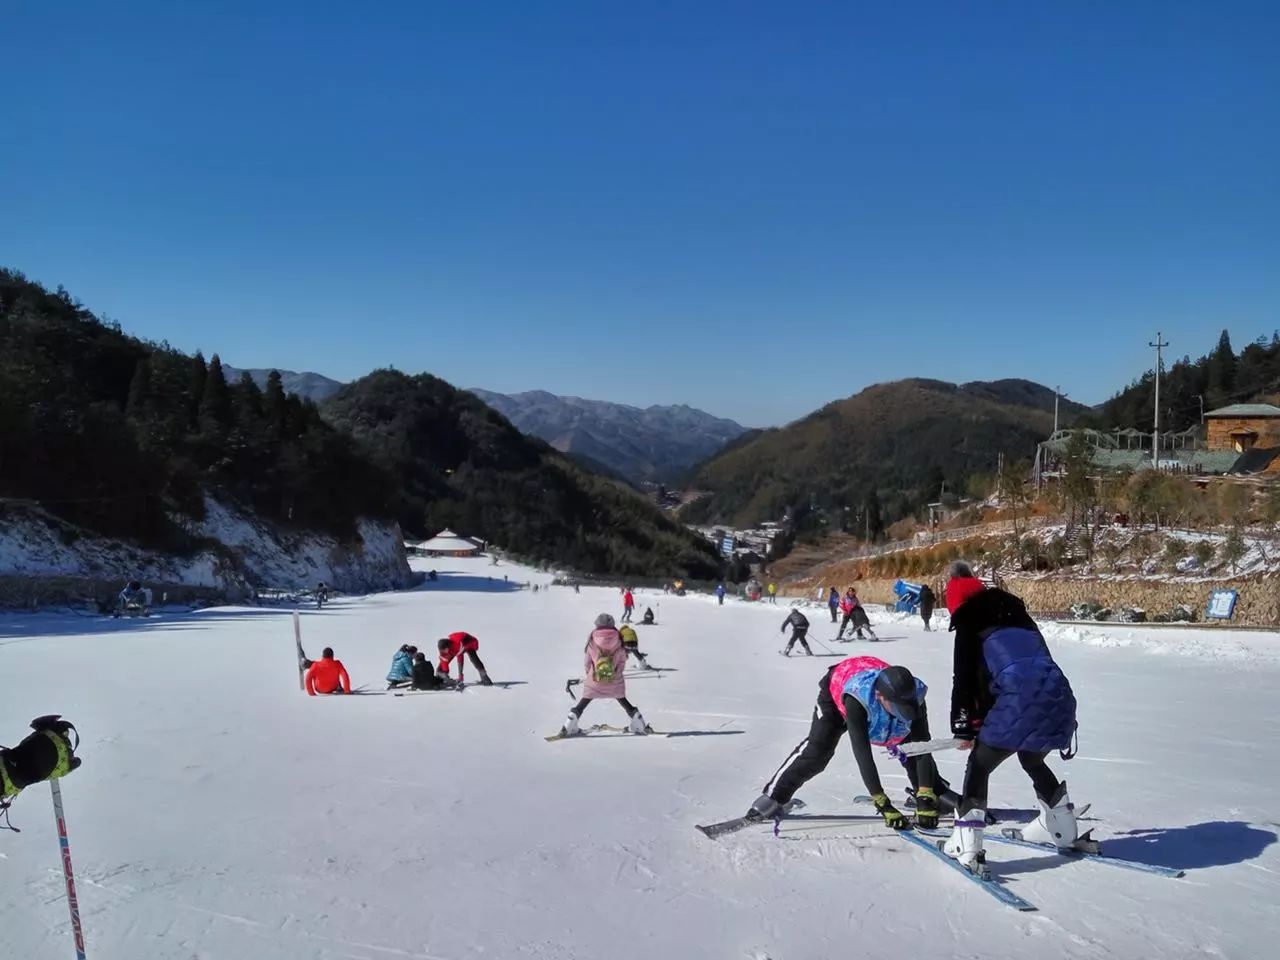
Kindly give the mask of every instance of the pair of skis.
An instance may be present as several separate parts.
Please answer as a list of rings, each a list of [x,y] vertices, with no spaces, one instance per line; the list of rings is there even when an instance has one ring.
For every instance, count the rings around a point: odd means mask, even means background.
[[[654,730],[650,727],[643,733],[634,733],[627,727],[601,723],[592,725],[573,734],[557,733],[543,738],[548,742],[552,742],[569,739],[578,739],[586,737],[618,737],[622,736],[637,737],[667,737],[667,733]]]

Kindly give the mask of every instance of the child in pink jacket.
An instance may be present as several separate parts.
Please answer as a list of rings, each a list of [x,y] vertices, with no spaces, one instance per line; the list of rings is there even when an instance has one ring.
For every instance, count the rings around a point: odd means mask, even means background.
[[[638,709],[627,700],[623,672],[626,667],[627,655],[613,617],[605,612],[595,619],[595,628],[590,635],[584,651],[584,667],[583,696],[571,710],[560,732],[561,736],[571,736],[579,733],[579,721],[583,712],[593,699],[609,698],[617,700],[630,718],[629,731],[635,734],[645,734],[651,731]]]

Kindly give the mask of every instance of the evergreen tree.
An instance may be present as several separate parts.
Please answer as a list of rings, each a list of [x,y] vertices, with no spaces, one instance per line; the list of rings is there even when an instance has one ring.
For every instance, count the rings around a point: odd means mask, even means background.
[[[286,418],[287,400],[286,394],[283,388],[281,375],[278,370],[273,370],[269,373],[263,402],[264,412],[270,434],[273,439],[278,440],[283,436]]]
[[[196,354],[190,359],[189,378],[186,405],[190,425],[196,427],[199,423],[199,408],[204,395],[208,369],[205,359],[201,351],[197,350]]]
[[[1236,382],[1237,359],[1231,345],[1228,331],[1223,329],[1217,347],[1207,360],[1207,386],[1206,403],[1214,407],[1224,406],[1232,402],[1232,397]]]
[[[199,409],[199,418],[202,432],[209,435],[216,435],[232,423],[232,412],[230,391],[222,367],[219,356],[214,354],[209,365]]]
[[[149,358],[144,356],[136,362],[133,376],[130,383],[125,413],[130,419],[139,420],[145,415],[150,398],[151,387],[150,382],[150,365]]]
[[[869,533],[870,538],[873,542],[882,539],[884,534],[884,525],[880,500],[876,491],[873,487],[868,494],[864,506],[866,513],[866,528]]]

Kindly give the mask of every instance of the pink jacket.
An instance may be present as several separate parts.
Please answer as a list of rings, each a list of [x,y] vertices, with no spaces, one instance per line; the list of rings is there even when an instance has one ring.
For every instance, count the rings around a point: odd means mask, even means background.
[[[584,654],[584,697],[595,699],[618,699],[626,696],[625,683],[622,672],[626,669],[627,655],[618,631],[612,627],[595,629],[590,635]],[[613,665],[614,681],[610,683],[597,682],[594,678],[594,671],[596,659],[611,659]]]
[[[868,656],[860,656],[844,660],[835,666],[830,674],[829,691],[841,715],[845,716],[846,712],[843,702],[843,690],[845,685],[852,676],[862,671],[870,669],[885,669],[890,665],[879,658]]]

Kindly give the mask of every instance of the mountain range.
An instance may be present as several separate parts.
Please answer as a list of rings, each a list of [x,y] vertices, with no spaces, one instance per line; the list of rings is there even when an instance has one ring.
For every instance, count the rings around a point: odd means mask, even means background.
[[[1053,427],[1054,391],[1029,381],[1014,379],[958,385],[935,380],[912,379],[873,386],[781,428],[762,431],[722,450],[694,469],[690,483],[711,494],[686,507],[685,518],[691,522],[724,522],[746,525],[779,518],[789,511],[795,516],[824,513],[845,522],[865,510],[886,525],[938,498],[942,490],[963,491],[974,473],[994,473],[1001,453],[1012,462],[1031,458],[1037,442],[1047,438]],[[1063,427],[1089,408],[1065,399],[1060,402],[1059,420]]]
[[[633,481],[674,482],[683,476],[690,467],[709,457],[748,431],[740,424],[685,405],[639,407],[533,391],[510,395],[474,388],[469,391],[510,420],[521,431],[540,438],[556,449],[590,465],[599,463]]]
[[[297,372],[280,369],[282,386],[286,393],[293,393],[320,404],[342,389],[343,383],[314,372]],[[224,374],[229,382],[234,382],[244,373],[248,372],[260,389],[264,389],[269,375],[273,368],[237,368],[224,364],[223,368]]]

